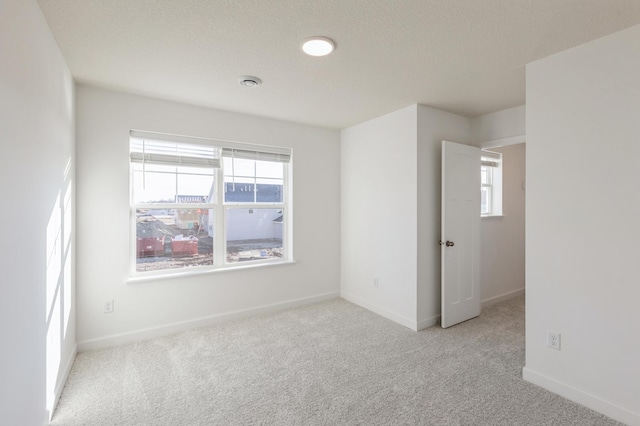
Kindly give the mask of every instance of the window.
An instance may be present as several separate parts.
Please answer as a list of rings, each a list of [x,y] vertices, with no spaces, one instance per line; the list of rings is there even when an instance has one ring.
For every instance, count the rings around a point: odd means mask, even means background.
[[[502,215],[502,154],[483,150],[481,153],[481,216],[497,216]]]
[[[132,242],[132,275],[149,275],[180,271],[190,268],[199,270],[220,269],[244,262],[269,263],[290,259],[288,223],[290,223],[289,192],[290,149],[197,139],[132,131],[130,142]]]

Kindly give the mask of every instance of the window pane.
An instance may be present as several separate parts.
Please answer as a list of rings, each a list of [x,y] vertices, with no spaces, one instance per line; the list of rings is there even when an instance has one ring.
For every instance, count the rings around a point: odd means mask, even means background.
[[[232,176],[230,175],[251,177],[255,176],[255,160],[240,159],[236,158],[232,160],[231,158],[225,157],[224,166],[225,167],[224,172],[225,176]]]
[[[200,202],[208,202],[213,193],[213,186],[214,180],[213,176],[184,174],[179,174],[177,178],[178,180],[178,195],[186,195],[199,198]],[[213,200],[212,196],[211,200]]]
[[[145,171],[143,177],[143,171],[134,171],[133,182],[134,203],[162,202],[174,202],[176,193],[176,177],[175,173],[162,173]]]
[[[256,202],[269,203],[283,203],[284,164],[279,162],[251,160],[243,159],[232,159],[228,157],[224,157],[225,202],[234,203],[252,203]]]
[[[484,184],[489,184],[489,186],[492,182],[493,170],[493,168],[482,166],[481,169],[481,183]]]
[[[228,263],[233,263],[245,261],[282,258],[283,254],[283,209],[226,209],[227,241],[226,240],[227,253],[226,259]]]
[[[214,186],[214,175],[212,169],[206,169],[153,165],[147,165],[143,168],[142,164],[134,164],[133,185],[134,203],[145,203],[162,202],[169,203],[178,202],[176,195],[198,197],[198,202],[208,202]],[[192,173],[197,170],[196,174]]]
[[[140,272],[173,269],[180,269],[197,266],[213,265],[213,209],[136,209],[136,271]]]
[[[233,203],[238,202],[248,202],[253,203],[255,199],[254,196],[255,185],[252,183],[242,183],[238,182],[234,183],[230,182],[225,182],[225,197],[224,201]]]
[[[281,183],[279,184],[272,183],[262,184],[259,183],[256,185],[257,193],[256,201],[259,202],[278,203],[282,202],[283,198],[283,187]]]
[[[486,214],[491,213],[491,187],[482,187],[481,190],[481,214]]]
[[[223,166],[224,174],[225,176],[233,174],[232,173],[232,158],[227,156],[224,156],[222,160],[223,160],[222,164]]]
[[[284,163],[265,161],[256,161],[256,176],[266,178],[277,178],[282,179],[284,176]]]

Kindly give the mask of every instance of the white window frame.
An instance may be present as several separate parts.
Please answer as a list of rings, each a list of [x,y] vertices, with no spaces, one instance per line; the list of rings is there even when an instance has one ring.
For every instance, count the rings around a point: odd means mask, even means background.
[[[488,183],[481,183],[481,189],[486,188],[489,194],[488,207],[488,211],[484,212],[481,211],[481,217],[503,216],[502,203],[502,166],[503,162],[501,153],[485,150],[481,150],[481,170],[486,170]]]
[[[158,278],[195,273],[203,273],[223,270],[251,268],[257,266],[293,262],[292,227],[292,148],[287,148],[182,136],[131,130],[130,140],[139,139],[215,147],[220,149],[219,167],[214,167],[214,199],[207,203],[134,203],[133,177],[134,172],[133,161],[130,162],[130,279]],[[158,209],[203,209],[212,210],[214,215],[213,240],[213,265],[196,266],[140,272],[136,271],[137,255],[137,230],[136,225],[137,219],[136,210],[149,208]],[[227,261],[227,231],[226,226],[227,212],[232,209],[282,209],[283,218],[282,227],[282,258],[244,261],[240,263]],[[245,152],[245,157],[251,153],[257,154],[258,159],[283,162],[283,187],[282,202],[278,203],[255,202],[224,202],[225,189],[223,151]]]
[[[282,210],[283,218],[283,259],[287,259],[289,251],[289,227],[286,225],[289,223],[290,209],[289,197],[290,189],[290,181],[289,179],[291,162],[289,160],[289,167],[284,167],[283,174],[283,191],[281,203],[269,203],[256,201],[258,193],[254,191],[254,202],[228,202],[224,201],[225,184],[224,179],[225,172],[224,167],[224,156],[233,156],[234,153],[244,150],[227,147],[223,147],[222,167],[219,169],[220,177],[216,182],[218,192],[221,196],[223,215],[215,216],[218,229],[223,229],[224,239],[224,252],[219,254],[225,258],[220,260],[226,264],[236,266],[236,263],[226,263],[226,257],[227,249],[226,245],[227,241],[227,233],[226,220],[228,216],[227,211],[234,209],[277,209]],[[278,262],[275,260],[266,259],[264,260],[255,260],[251,261],[252,264],[269,263]],[[278,160],[279,154],[271,155],[267,154],[265,160],[271,159]],[[257,179],[255,172],[253,177]]]

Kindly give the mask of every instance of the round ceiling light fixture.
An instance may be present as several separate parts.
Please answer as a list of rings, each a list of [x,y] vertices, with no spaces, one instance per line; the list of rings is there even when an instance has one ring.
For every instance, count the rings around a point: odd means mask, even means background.
[[[253,88],[258,86],[262,84],[262,80],[259,78],[254,76],[250,76],[246,75],[248,76],[242,76],[239,78],[239,82],[241,86]]]
[[[307,54],[313,56],[324,56],[330,54],[335,48],[335,43],[330,38],[317,36],[318,37],[312,37],[305,40],[302,46],[303,51]]]

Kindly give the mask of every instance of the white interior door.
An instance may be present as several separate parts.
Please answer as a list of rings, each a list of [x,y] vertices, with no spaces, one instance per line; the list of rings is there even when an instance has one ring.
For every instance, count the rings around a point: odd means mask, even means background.
[[[478,316],[480,312],[479,273],[480,233],[480,148],[443,141],[442,152],[442,189],[441,252],[441,326],[445,328]]]

